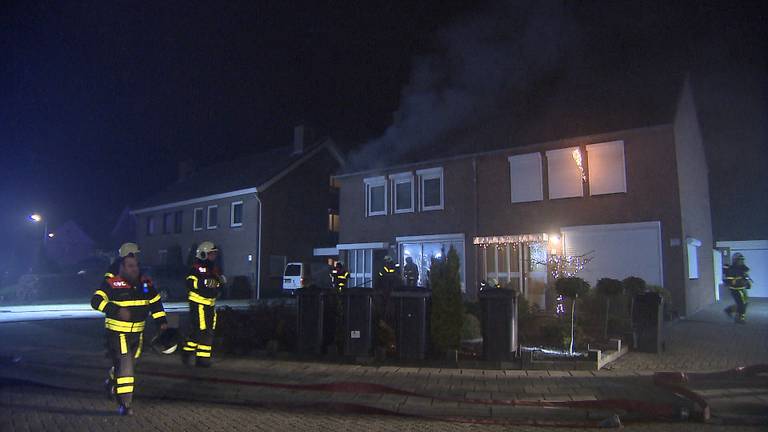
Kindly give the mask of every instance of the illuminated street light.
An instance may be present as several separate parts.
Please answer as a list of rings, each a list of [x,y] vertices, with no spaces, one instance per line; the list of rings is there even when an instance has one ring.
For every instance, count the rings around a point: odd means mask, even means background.
[[[56,235],[48,232],[48,222],[44,219],[42,215],[38,213],[34,213],[29,216],[29,220],[35,223],[43,222],[43,235],[42,237],[43,245],[45,245],[47,238],[52,238]]]
[[[55,233],[51,232],[47,234],[48,238],[53,238],[55,237]]]

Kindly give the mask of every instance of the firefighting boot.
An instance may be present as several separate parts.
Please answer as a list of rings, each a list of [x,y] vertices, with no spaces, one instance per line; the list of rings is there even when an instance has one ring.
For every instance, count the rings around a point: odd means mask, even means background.
[[[118,408],[118,414],[121,416],[132,416],[133,412],[132,408],[128,407],[125,406],[121,404]]]
[[[188,367],[192,367],[195,355],[194,357],[194,352],[191,353],[187,351],[182,351],[181,356],[181,360],[184,365]]]
[[[195,366],[199,368],[209,368],[212,366],[212,362],[209,358],[205,358],[197,357]]]
[[[726,315],[729,319],[733,319],[734,317],[734,308],[732,305],[727,307],[723,310]]]
[[[738,324],[746,324],[746,318],[744,314],[741,314],[736,320],[735,322]]]

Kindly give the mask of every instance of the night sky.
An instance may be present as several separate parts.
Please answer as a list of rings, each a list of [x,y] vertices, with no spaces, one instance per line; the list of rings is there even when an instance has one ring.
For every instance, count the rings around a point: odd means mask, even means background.
[[[766,162],[765,133],[765,8],[761,2],[590,2],[572,1],[547,4],[555,13],[537,14],[523,2],[510,7],[494,2],[429,1],[383,2],[192,2],[186,1],[134,2],[114,1],[44,2],[26,0],[0,3],[0,144],[2,150],[0,235],[27,233],[32,229],[23,219],[32,209],[46,213],[53,226],[73,218],[96,238],[104,237],[125,205],[134,205],[175,179],[178,161],[192,159],[202,166],[259,150],[290,143],[293,125],[306,123],[351,149],[381,136],[392,121],[392,115],[409,96],[421,60],[447,56],[445,40],[466,21],[502,23],[496,46],[517,42],[513,27],[530,25],[542,34],[541,48],[536,33],[523,35],[530,57],[551,63],[544,66],[564,74],[604,74],[610,80],[626,74],[691,70],[701,77],[699,88],[711,93],[701,98],[703,118],[751,122],[747,127],[719,126],[704,130],[712,142],[713,172],[723,176],[734,162],[718,156],[732,143],[737,128],[760,195],[768,192],[760,163]],[[554,34],[557,51],[550,56],[546,39]],[[723,101],[728,101],[730,116],[722,116]],[[483,76],[471,76],[468,81],[484,80]],[[725,93],[731,86],[737,97]],[[754,211],[765,212],[765,203]]]

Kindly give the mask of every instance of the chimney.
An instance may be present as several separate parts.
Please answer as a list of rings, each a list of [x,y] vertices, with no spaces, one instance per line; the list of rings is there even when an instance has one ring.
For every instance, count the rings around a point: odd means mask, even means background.
[[[301,155],[304,151],[305,142],[306,136],[306,129],[304,125],[299,125],[294,127],[293,148],[294,146],[293,155]]]
[[[178,162],[177,169],[177,182],[181,182],[190,176],[193,172],[195,168],[195,164],[193,160],[187,159],[182,161]]]

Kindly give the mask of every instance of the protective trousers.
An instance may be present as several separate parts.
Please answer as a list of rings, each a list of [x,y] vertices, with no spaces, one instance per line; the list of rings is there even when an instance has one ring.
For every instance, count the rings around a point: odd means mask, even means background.
[[[143,332],[134,332],[124,333],[107,330],[107,343],[109,355],[113,365],[109,373],[109,381],[112,394],[114,394],[119,404],[128,408],[131,406],[135,380],[134,369],[137,361],[141,354],[143,343]]]
[[[212,355],[212,348],[217,318],[217,314],[214,306],[210,305],[205,305],[194,302],[189,302],[190,308],[190,338],[186,343],[183,349],[186,355],[195,354],[198,363],[205,364],[209,363]]]

